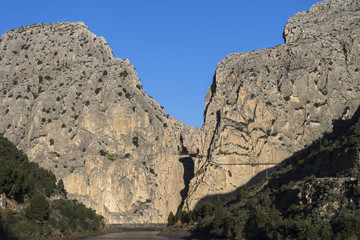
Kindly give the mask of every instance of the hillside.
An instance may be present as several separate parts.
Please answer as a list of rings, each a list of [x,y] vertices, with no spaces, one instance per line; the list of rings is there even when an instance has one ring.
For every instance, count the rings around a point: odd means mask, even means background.
[[[0,208],[0,239],[22,239],[65,238],[79,232],[91,232],[103,230],[104,224],[103,217],[96,214],[94,210],[87,208],[82,204],[75,200],[68,200],[66,194],[62,179],[57,182],[54,174],[40,167],[36,163],[30,162],[25,154],[17,149],[15,145],[8,141],[7,139],[0,136],[0,178],[1,205]]]

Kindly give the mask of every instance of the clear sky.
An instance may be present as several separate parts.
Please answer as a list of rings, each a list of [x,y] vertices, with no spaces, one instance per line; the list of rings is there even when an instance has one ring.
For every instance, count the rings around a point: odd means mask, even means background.
[[[310,10],[311,5],[321,0],[184,0],[86,0],[63,0],[59,1],[45,0],[1,0],[0,7],[0,35],[11,29],[36,23],[44,23],[82,21],[86,23],[91,31],[98,36],[103,36],[109,44],[117,58],[128,59],[135,67],[140,78],[145,91],[162,105],[167,113],[189,125],[201,127],[203,122],[203,112],[205,101],[205,96],[211,83],[218,62],[231,53],[238,52],[243,52],[275,46],[283,43],[282,35],[283,29],[288,19],[297,12]]]

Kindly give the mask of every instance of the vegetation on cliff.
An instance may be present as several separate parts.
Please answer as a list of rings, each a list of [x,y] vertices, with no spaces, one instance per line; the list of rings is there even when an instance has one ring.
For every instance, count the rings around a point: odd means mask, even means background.
[[[176,215],[169,217],[169,225],[177,229],[192,225],[191,233],[198,238],[261,239],[357,239],[360,235],[360,177],[359,172],[360,126],[359,110],[351,120],[334,122],[334,129],[332,133],[326,134],[320,139],[288,160],[267,178],[261,182],[247,189],[241,188],[224,202],[220,201],[214,205],[208,202],[202,202],[197,211],[188,213],[180,210]]]
[[[62,192],[64,190],[57,187],[55,175],[48,171],[38,166],[38,164],[29,161],[27,157],[23,152],[18,150],[15,145],[10,142],[4,137],[0,137],[0,165],[2,166],[0,169],[0,193],[5,193],[7,197],[11,198],[19,202],[23,202],[25,198],[28,199],[38,192],[40,192],[49,197],[54,194]]]
[[[15,145],[10,142],[5,138],[0,136],[0,194],[5,193],[7,197],[7,204],[6,208],[0,210],[0,239],[17,239],[28,238],[35,239],[55,237],[63,237],[68,236],[75,232],[88,231],[96,231],[102,229],[104,225],[103,217],[97,214],[91,209],[87,208],[82,204],[74,200],[70,200],[66,199],[66,193],[62,179],[56,184],[56,177],[50,172],[41,168],[35,163],[29,162],[27,156],[16,148]]]

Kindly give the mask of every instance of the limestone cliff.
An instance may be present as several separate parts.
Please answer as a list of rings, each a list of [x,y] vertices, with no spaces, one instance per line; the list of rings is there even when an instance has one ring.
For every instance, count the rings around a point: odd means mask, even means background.
[[[199,154],[195,163],[195,176],[191,182],[188,196],[185,202],[185,208],[193,209],[200,200],[206,197],[229,193],[242,186],[255,177],[263,177],[268,173],[266,169],[275,166],[313,142],[324,134],[332,130],[332,122],[337,119],[349,119],[360,104],[360,60],[359,56],[360,46],[360,2],[356,0],[330,0],[316,4],[307,12],[298,13],[289,20],[284,31],[285,44],[280,45],[273,48],[244,53],[231,54],[218,64],[212,85],[207,93],[204,116],[204,122],[199,139]]]
[[[178,156],[184,146],[193,147],[191,134],[195,134],[196,130],[179,122],[166,114],[159,104],[145,93],[134,69],[128,60],[115,59],[106,41],[90,32],[84,22],[70,23],[38,24],[24,27],[6,32],[0,40],[0,112],[2,119],[0,123],[0,133],[13,142],[29,156],[30,160],[39,163],[41,167],[51,170],[59,178],[63,179],[70,198],[75,198],[104,216],[109,223],[165,223],[170,211],[176,212],[177,208],[182,200],[180,193],[185,187],[183,166]]]

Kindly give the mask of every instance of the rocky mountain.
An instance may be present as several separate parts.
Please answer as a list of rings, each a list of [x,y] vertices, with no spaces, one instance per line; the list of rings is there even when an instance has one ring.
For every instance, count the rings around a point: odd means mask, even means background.
[[[351,118],[360,103],[359,77],[360,65],[359,57],[360,45],[360,2],[355,0],[328,0],[314,5],[308,12],[297,13],[287,22],[284,32],[284,44],[271,48],[251,52],[230,54],[218,64],[212,84],[206,96],[204,123],[199,136],[199,153],[195,162],[195,176],[191,182],[184,208],[193,209],[198,205],[200,200],[215,198],[220,194],[230,193],[240,187],[248,185],[269,174],[273,168],[286,159],[293,156],[333,129],[333,121]]]
[[[230,54],[218,64],[212,84],[206,97],[203,126],[201,130],[187,126],[166,114],[159,104],[145,93],[134,68],[128,60],[115,59],[104,38],[93,35],[83,22],[71,23],[37,24],[8,31],[0,38],[0,134],[12,141],[29,156],[30,160],[53,172],[58,179],[63,179],[69,197],[77,199],[104,216],[108,223],[164,223],[171,211],[175,213],[179,206],[188,209],[195,209],[203,199],[218,199],[220,195],[232,193],[241,186],[248,186],[267,175],[287,159],[296,157],[306,148],[328,133],[333,131],[336,121],[350,119],[360,105],[359,62],[360,4],[357,0],[328,0],[315,4],[308,12],[296,13],[286,24],[283,35],[285,43],[275,47],[251,52]],[[196,155],[195,161],[190,158]]]
[[[165,223],[170,211],[175,212],[182,200],[181,191],[185,188],[184,179],[184,167],[178,156],[184,148],[195,149],[194,140],[198,130],[187,126],[166,114],[160,105],[145,93],[134,68],[129,61],[114,58],[110,48],[104,39],[91,33],[85,24],[81,22],[69,23],[39,24],[19,28],[5,33],[0,40],[0,112],[1,116],[0,133],[14,143],[28,155],[30,160],[36,162],[42,167],[52,171],[58,179],[63,179],[69,197],[77,199],[104,216],[109,223]]]

